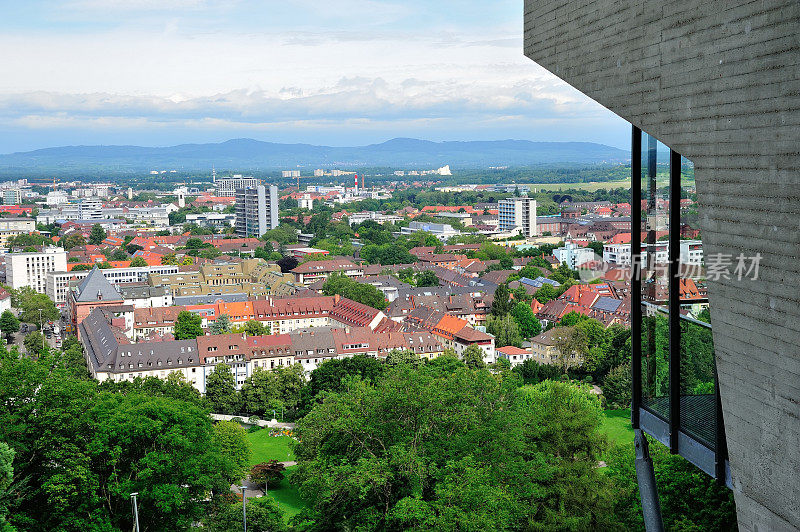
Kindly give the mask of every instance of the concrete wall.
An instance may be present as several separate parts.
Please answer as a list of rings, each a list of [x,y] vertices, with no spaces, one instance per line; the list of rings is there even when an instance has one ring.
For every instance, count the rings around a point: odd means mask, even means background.
[[[758,281],[725,280],[709,283],[712,323],[740,529],[745,530],[790,530],[800,528],[800,149],[800,4],[796,0],[739,2],[610,0],[525,1],[525,54],[584,93],[695,162],[705,254],[763,255]]]

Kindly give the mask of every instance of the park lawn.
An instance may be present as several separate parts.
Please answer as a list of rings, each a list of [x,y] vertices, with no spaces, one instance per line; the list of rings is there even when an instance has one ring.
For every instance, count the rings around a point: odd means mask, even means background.
[[[252,455],[248,465],[251,466],[271,460],[275,460],[283,462],[288,461],[294,461],[295,457],[290,445],[293,439],[287,436],[270,437],[268,429],[262,429],[257,431],[247,433],[247,437],[251,443]]]
[[[541,191],[558,191],[572,189],[584,190],[589,192],[593,192],[602,189],[625,188],[630,188],[630,180],[618,180],[616,181],[594,182],[566,183],[535,183],[526,185]]]
[[[286,469],[286,475],[277,487],[269,487],[267,495],[275,500],[283,512],[287,521],[302,510],[307,505],[300,494],[299,490],[289,482],[289,472],[297,466],[291,466]]]
[[[634,434],[630,419],[630,409],[603,410],[603,422],[600,429],[603,434],[605,434],[608,440],[612,445],[621,444],[632,444]]]

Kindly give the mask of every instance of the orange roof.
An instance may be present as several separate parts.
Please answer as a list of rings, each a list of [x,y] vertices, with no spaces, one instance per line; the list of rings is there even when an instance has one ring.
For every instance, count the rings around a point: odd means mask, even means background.
[[[611,243],[616,244],[630,243],[631,239],[631,232],[625,233],[618,233],[612,237]]]
[[[467,321],[447,314],[446,313],[435,327],[438,330],[453,335],[465,327],[468,323]]]

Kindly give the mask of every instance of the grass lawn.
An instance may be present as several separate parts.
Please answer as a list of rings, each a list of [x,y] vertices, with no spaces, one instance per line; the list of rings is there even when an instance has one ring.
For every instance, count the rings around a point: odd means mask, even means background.
[[[593,182],[571,183],[564,183],[528,184],[531,188],[535,188],[539,191],[555,191],[573,189],[585,190],[589,192],[593,192],[602,189],[625,188],[630,188],[630,180],[619,180],[617,181]]]
[[[288,477],[288,472],[296,466],[290,466],[287,470],[287,475],[277,487],[270,486],[267,495],[275,500],[283,512],[287,520],[301,511],[306,505],[300,494],[298,489],[289,482]]]
[[[634,434],[630,420],[630,409],[618,409],[614,410],[605,410],[603,423],[601,427],[601,432],[605,434],[611,444],[628,444],[632,443]]]
[[[274,459],[282,462],[295,460],[294,454],[290,447],[291,438],[287,436],[270,437],[268,429],[263,429],[258,431],[246,434],[252,445],[252,455],[248,466],[251,466]]]

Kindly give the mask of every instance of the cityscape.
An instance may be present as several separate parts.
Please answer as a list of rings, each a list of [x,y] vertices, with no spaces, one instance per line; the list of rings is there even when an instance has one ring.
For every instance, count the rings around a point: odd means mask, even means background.
[[[622,6],[601,0],[558,6],[526,0],[520,35],[518,5],[475,6],[451,19],[455,5],[364,3],[319,7],[293,34],[283,26],[301,16],[297,6],[225,5],[215,2],[69,3],[43,15],[23,5],[11,14],[10,39],[30,25],[45,41],[84,28],[44,62],[64,89],[21,65],[29,50],[9,64],[9,83],[0,86],[0,194],[0,532],[34,531],[611,530],[800,530],[800,376],[797,249],[799,108],[796,100],[800,6],[737,3],[720,15],[637,2]],[[94,72],[84,39],[101,35],[110,43],[94,57],[108,81],[91,75],[71,83],[58,58],[84,74]],[[220,53],[198,38],[237,26],[254,33],[219,44]],[[164,33],[142,30],[163,47],[129,43],[131,25],[164,24]],[[375,19],[334,34],[314,33],[341,24],[348,9]],[[751,60],[753,46],[776,67],[767,74]],[[497,41],[477,41],[471,33],[484,25],[498,33]],[[221,79],[202,79],[196,70],[218,65]],[[274,81],[272,73],[298,72],[298,80]],[[181,77],[154,60],[162,53]],[[381,71],[382,55],[398,64]]]

